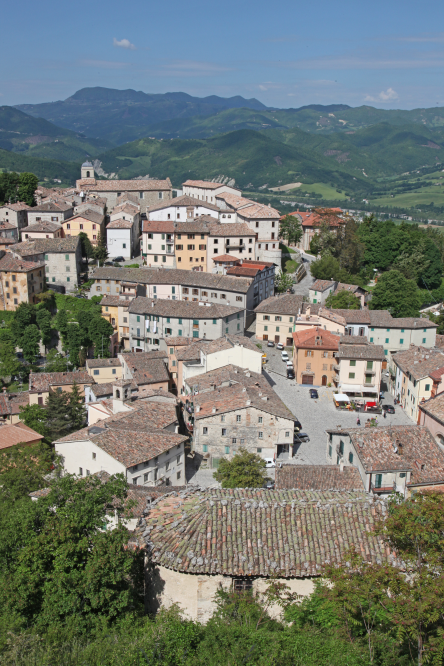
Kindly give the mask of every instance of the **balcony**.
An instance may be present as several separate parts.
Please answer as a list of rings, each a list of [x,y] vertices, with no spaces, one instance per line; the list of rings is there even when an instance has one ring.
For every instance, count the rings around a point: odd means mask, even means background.
[[[371,491],[375,493],[383,493],[387,494],[389,493],[396,492],[396,484],[394,481],[392,485],[386,486],[375,486],[372,481],[370,488],[371,486]]]
[[[338,364],[333,364],[333,366],[332,367],[335,372],[335,373],[339,373],[340,367]]]
[[[174,243],[173,239],[168,239],[167,237],[166,242],[168,244],[174,245]]]
[[[376,375],[376,370],[370,369],[366,369],[365,372],[366,375]]]

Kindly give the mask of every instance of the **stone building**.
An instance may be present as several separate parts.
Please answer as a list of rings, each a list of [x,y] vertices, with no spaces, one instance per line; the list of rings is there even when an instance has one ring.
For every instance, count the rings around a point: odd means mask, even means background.
[[[77,237],[71,238],[51,238],[37,239],[25,241],[10,248],[14,255],[30,260],[44,262],[46,266],[46,283],[49,288],[60,287],[69,292],[74,291],[80,283],[80,276],[82,269],[81,242]]]
[[[440,445],[440,449],[444,451],[444,393],[442,392],[433,397],[420,403],[419,408],[418,421],[418,425],[424,426],[428,428],[435,440]]]
[[[193,219],[202,215],[211,216],[216,220],[218,219],[219,210],[218,206],[203,200],[187,195],[183,195],[170,200],[160,202],[149,207],[146,211],[147,220],[152,221],[184,221],[187,219]]]
[[[216,609],[215,595],[220,586],[227,591],[262,593],[272,579],[285,583],[291,592],[304,597],[313,591],[315,581],[324,575],[326,566],[346,564],[350,550],[356,549],[368,563],[387,562],[400,565],[379,535],[375,534],[375,526],[387,513],[386,503],[357,491],[316,491],[248,489],[189,489],[147,503],[136,529],[139,546],[145,549],[146,584],[146,606],[149,613],[176,603],[193,620],[206,623]],[[271,609],[271,614],[278,617],[283,611],[276,606]]]
[[[32,225],[24,227],[21,231],[21,236],[24,241],[33,239],[62,238],[64,234],[62,225],[60,223],[43,221],[44,222],[38,222]]]
[[[345,430],[327,430],[327,462],[331,464],[342,464],[354,465],[359,471],[366,491],[385,496],[396,491],[407,497],[420,490],[431,490],[444,491],[444,453],[425,426],[411,425],[413,426],[400,426],[353,428]]]
[[[131,380],[135,387],[140,391],[142,387],[167,392],[169,388],[169,377],[166,362],[166,353],[159,351],[145,352],[147,353],[133,352],[125,353],[118,356],[123,368],[123,379],[127,380]]]
[[[76,382],[80,395],[85,395],[85,387],[94,384],[94,379],[89,376],[87,372],[83,371],[75,372],[30,373],[29,378],[29,404],[45,405],[50,392],[72,392],[73,386]]]
[[[245,326],[244,313],[243,309],[239,307],[209,303],[177,301],[136,297],[129,307],[130,348],[134,351],[146,351],[159,348],[160,339],[178,336],[202,338],[213,340],[221,337],[225,334],[234,335],[238,334],[243,335]]]
[[[36,295],[45,290],[45,264],[40,261],[30,261],[15,257],[10,253],[0,249],[0,308],[4,310],[16,310],[21,303],[37,303]]]
[[[24,227],[28,225],[28,212],[32,208],[23,202],[19,202],[17,203],[0,205],[0,221],[8,222],[19,231]]]
[[[49,201],[28,209],[27,214],[28,227],[41,222],[51,222],[61,224],[67,219],[71,217],[73,213],[73,205],[62,201],[57,202]]]
[[[119,204],[119,199],[123,193],[131,193],[136,195],[139,201],[141,214],[145,213],[147,208],[161,201],[165,200],[172,199],[172,187],[170,179],[162,180],[149,179],[131,180],[97,180],[94,176],[94,166],[89,162],[85,162],[81,168],[81,179],[76,181],[76,187],[86,193],[97,195],[102,198],[106,199],[108,211],[112,212],[115,206]]]
[[[220,368],[193,378],[192,383],[195,394],[192,398],[192,404],[186,405],[186,410],[191,409],[190,417],[186,416],[185,421],[193,434],[192,449],[209,461],[212,467],[217,468],[221,458],[231,459],[241,447],[266,459],[286,459],[293,457],[294,429],[294,416],[276,394],[263,376],[234,366]]]

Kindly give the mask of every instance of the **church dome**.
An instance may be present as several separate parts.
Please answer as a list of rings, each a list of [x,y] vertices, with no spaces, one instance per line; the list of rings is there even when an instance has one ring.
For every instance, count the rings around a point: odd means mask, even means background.
[[[87,161],[82,164],[82,167],[88,167],[92,168],[93,166],[91,162]]]

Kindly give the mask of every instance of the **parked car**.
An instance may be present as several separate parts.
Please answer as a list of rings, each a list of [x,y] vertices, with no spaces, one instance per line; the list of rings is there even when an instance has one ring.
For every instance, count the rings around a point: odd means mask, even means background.
[[[302,426],[299,420],[295,419],[294,426],[294,430],[295,432],[299,432],[302,428]]]
[[[277,465],[275,465],[275,460],[272,458],[265,458],[266,466],[266,468],[273,468]]]
[[[307,433],[303,432],[299,432],[294,434],[294,442],[297,443],[308,442],[311,440],[310,439]]]
[[[272,490],[275,488],[275,483],[273,480],[269,479],[265,482],[264,487],[264,488]]]
[[[288,369],[289,368],[293,368],[293,362],[290,358],[286,363]]]
[[[273,341],[269,340],[268,339],[267,346],[268,347],[274,347],[275,345],[275,343]]]
[[[318,399],[319,398],[318,391],[315,389],[310,389],[309,394],[310,394],[310,398],[314,399]]]
[[[291,366],[291,368],[287,367],[287,378],[291,379],[295,379],[295,375],[294,370]]]
[[[386,412],[390,414],[395,414],[395,410],[394,406],[386,404],[384,405],[382,405],[382,409]]]
[[[111,261],[116,262],[124,262],[125,260],[123,256],[119,256],[115,258]]]
[[[284,350],[284,346],[283,343],[277,343],[276,348],[279,350]]]
[[[290,360],[287,352],[286,351],[282,351],[281,354],[281,359],[286,362]]]

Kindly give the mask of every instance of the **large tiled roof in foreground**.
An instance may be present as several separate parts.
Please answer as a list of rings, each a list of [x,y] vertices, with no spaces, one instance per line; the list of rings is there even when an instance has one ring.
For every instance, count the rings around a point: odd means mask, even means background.
[[[413,379],[419,380],[430,375],[434,371],[438,370],[444,366],[444,351],[441,349],[431,349],[419,346],[411,346],[408,350],[400,351],[393,355],[393,362],[405,373],[409,373]]]
[[[255,313],[274,314],[284,314],[296,316],[301,309],[302,311],[303,298],[302,296],[290,294],[279,296],[272,296],[262,301],[255,309]]]
[[[364,491],[364,486],[359,471],[356,467],[350,465],[341,467],[338,465],[304,465],[285,464],[276,466],[275,475],[276,490],[292,489],[321,491],[330,490],[353,491],[353,490]]]
[[[368,562],[378,563],[391,559],[389,549],[373,531],[376,523],[386,514],[386,503],[361,492],[310,491],[250,489],[212,490],[198,490],[173,493],[154,502],[145,510],[146,524],[138,529],[139,544],[147,547],[152,563],[177,571],[195,574],[219,574],[231,576],[260,576],[295,577],[322,576],[325,565],[345,563],[351,549],[357,549]]]

